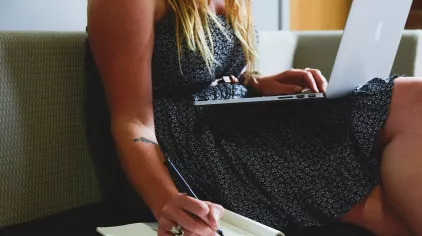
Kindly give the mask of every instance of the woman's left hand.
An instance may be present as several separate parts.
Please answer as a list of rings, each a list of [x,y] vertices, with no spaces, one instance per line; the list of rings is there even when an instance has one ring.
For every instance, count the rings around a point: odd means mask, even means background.
[[[248,82],[248,84],[258,92],[266,96],[273,96],[285,94],[294,94],[301,93],[305,89],[310,89],[314,93],[325,93],[328,84],[326,79],[319,70],[315,69],[306,68],[305,70],[295,69],[291,69],[278,74],[273,75],[269,76],[262,76]]]

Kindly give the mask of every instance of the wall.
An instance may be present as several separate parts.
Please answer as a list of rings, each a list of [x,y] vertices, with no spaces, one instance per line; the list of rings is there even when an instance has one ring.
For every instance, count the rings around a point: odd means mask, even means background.
[[[86,23],[86,4],[87,0],[0,0],[0,30],[33,30],[74,31],[84,31]],[[279,29],[279,1],[285,0],[265,0],[265,4],[262,0],[252,0],[252,9],[257,29],[262,30],[275,30]]]
[[[328,30],[343,29],[345,24],[350,6],[352,0],[290,0],[290,28],[294,30]],[[413,0],[413,5],[406,24],[406,29],[422,29],[422,0]]]
[[[290,28],[293,30],[340,30],[344,28],[350,8],[352,0],[290,0]]]
[[[85,30],[86,20],[86,4],[87,0],[0,0],[0,30],[29,30],[52,31],[81,31]]]
[[[278,30],[279,28],[279,1],[281,0],[253,0],[251,1],[252,5],[252,9],[254,21],[255,25],[258,30]]]
[[[406,28],[411,29],[422,29],[422,0],[413,0],[413,3],[411,11],[406,25]]]

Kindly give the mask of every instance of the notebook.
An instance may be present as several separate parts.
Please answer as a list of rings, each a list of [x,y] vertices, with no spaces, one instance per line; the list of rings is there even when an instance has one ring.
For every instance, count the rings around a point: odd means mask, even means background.
[[[283,236],[285,235],[281,232],[272,228],[252,220],[248,218],[228,210],[226,210],[220,222],[220,226],[225,236]],[[123,225],[119,226],[105,227],[98,227],[97,232],[104,236],[137,236],[141,235],[144,236],[157,236],[158,223],[135,223],[133,224]]]

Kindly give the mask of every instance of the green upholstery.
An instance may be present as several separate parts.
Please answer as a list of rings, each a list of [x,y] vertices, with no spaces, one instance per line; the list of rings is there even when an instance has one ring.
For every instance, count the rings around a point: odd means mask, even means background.
[[[305,68],[307,67],[320,69],[324,75],[328,77],[330,75],[341,39],[342,31],[302,31],[288,32],[280,31],[276,32],[268,31],[260,32],[260,43],[259,48],[260,57],[257,65],[263,74],[271,74],[291,68]],[[405,74],[411,76],[422,76],[422,30],[405,30],[401,42],[391,74]]]
[[[327,77],[331,74],[331,70],[334,64],[335,59],[338,47],[339,47],[341,36],[341,31],[311,31],[309,32],[296,32],[298,39],[294,62],[293,61],[294,67],[299,68],[311,67],[312,68],[319,68]],[[396,57],[395,63],[392,69],[392,74],[405,74],[409,76],[422,76],[422,30],[406,30],[403,35]]]
[[[0,130],[1,136],[0,151],[0,227],[23,222],[86,204],[98,201],[98,191],[91,162],[87,151],[83,125],[83,85],[84,41],[86,36],[81,33],[36,33],[0,32]]]
[[[26,222],[38,218],[99,201],[99,192],[93,166],[89,157],[84,126],[83,100],[84,78],[84,43],[87,36],[82,32],[0,32],[0,180],[0,227]],[[341,32],[324,32],[262,32],[260,38],[261,66],[264,72],[276,72],[293,67],[300,68],[309,67],[320,68],[325,74],[329,74],[338,48]],[[416,31],[405,31],[393,73],[422,76],[422,32]]]

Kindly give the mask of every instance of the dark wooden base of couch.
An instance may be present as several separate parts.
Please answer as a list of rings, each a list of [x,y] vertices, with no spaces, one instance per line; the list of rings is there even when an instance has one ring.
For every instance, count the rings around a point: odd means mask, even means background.
[[[63,213],[23,224],[10,227],[4,229],[0,229],[0,236],[30,236],[34,235],[53,236],[99,236],[94,229],[99,226],[110,226],[128,223],[132,222],[123,222],[121,217],[117,216],[104,208],[99,204],[86,206]],[[350,225],[337,224],[321,228],[294,229],[285,231],[286,236],[354,236],[371,236],[373,235],[364,230]]]

